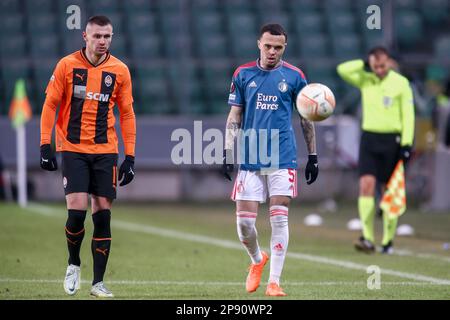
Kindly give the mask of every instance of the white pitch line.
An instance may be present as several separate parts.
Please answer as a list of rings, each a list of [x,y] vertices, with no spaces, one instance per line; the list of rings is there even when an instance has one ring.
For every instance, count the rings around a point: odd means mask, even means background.
[[[393,254],[395,255],[402,256],[409,256],[421,258],[429,260],[430,259],[435,259],[450,263],[450,257],[446,257],[433,254],[425,253],[417,253],[407,249],[395,249]]]
[[[160,285],[199,286],[244,286],[245,282],[224,282],[210,281],[180,281],[142,280],[107,280],[108,284],[115,285]],[[365,286],[368,284],[362,281],[358,282],[354,281],[304,281],[302,282],[284,282],[284,286],[339,286],[343,285],[348,286]],[[33,283],[56,284],[60,284],[64,281],[61,279],[24,279],[0,278],[0,283]],[[394,286],[397,285],[406,286],[445,285],[447,284],[443,284],[422,282],[412,282],[390,281],[388,282],[381,282],[381,285],[390,285]],[[91,281],[85,280],[81,280],[81,283],[91,284]]]
[[[429,260],[430,259],[434,259],[449,263],[450,263],[450,257],[446,257],[439,255],[427,253],[419,253],[406,249],[400,249],[396,248],[393,254],[400,256],[408,256],[425,259]],[[31,210],[43,215],[51,217],[62,217],[62,213],[61,210],[46,206],[36,203],[32,203],[30,207],[26,209],[31,209]],[[128,222],[122,221],[126,224]],[[161,236],[166,236],[165,234]],[[156,228],[159,229],[161,228]]]
[[[213,245],[224,248],[242,250],[242,246],[237,241],[233,241],[221,239],[184,232],[163,228],[117,220],[112,221],[112,225],[120,229],[129,231],[138,232],[166,237],[205,244]],[[287,252],[287,256],[291,258],[340,267],[348,269],[358,270],[366,272],[368,265],[365,265],[349,261],[341,260],[308,254]],[[385,268],[381,268],[381,275],[387,275],[394,276],[411,280],[446,285],[450,285],[450,280],[437,278],[423,275],[405,272]],[[46,215],[61,216],[55,213],[60,211],[43,205],[39,205],[37,210],[34,209],[36,204],[27,208],[38,213],[42,213],[43,209],[47,208]]]

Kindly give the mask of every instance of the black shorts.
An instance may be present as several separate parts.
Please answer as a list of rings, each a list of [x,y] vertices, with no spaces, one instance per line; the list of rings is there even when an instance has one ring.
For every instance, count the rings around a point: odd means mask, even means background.
[[[83,192],[98,196],[114,199],[116,198],[117,174],[117,166],[118,154],[88,154],[64,151],[62,154],[62,164],[63,184],[66,195],[77,192]]]
[[[368,174],[374,175],[379,182],[383,183],[387,183],[399,159],[400,143],[400,134],[396,133],[376,133],[363,131],[360,142],[359,159],[359,172],[360,176]]]

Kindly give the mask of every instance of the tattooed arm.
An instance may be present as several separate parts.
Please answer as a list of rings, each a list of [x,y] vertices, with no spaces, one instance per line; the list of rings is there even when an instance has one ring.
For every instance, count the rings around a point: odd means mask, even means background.
[[[242,113],[243,107],[232,106],[227,120],[225,134],[225,146],[223,152],[223,158],[222,173],[227,180],[232,181],[231,174],[234,169],[234,156],[233,158],[234,141],[238,134],[241,127],[242,117]]]
[[[232,106],[229,114],[228,117],[226,125],[225,138],[225,145],[224,149],[227,150],[233,150],[234,145],[234,141],[238,134],[240,127],[241,129],[242,115],[243,109],[242,107]]]
[[[305,168],[305,176],[307,184],[309,185],[316,181],[319,172],[317,152],[316,147],[315,130],[313,122],[310,121],[300,116],[301,120],[301,124],[306,144],[308,152],[308,161]]]
[[[308,153],[311,154],[317,154],[316,147],[315,130],[313,122],[306,119],[300,116],[303,133],[307,148]]]

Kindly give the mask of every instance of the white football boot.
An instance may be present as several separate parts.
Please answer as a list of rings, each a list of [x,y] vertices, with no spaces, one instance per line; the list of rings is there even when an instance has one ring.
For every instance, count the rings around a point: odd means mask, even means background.
[[[80,289],[81,281],[81,270],[79,266],[73,265],[72,264],[67,267],[65,278],[64,281],[64,288],[65,292],[69,295],[73,295]]]
[[[104,281],[101,281],[92,286],[92,288],[90,294],[95,297],[104,298],[110,298],[114,297],[114,296],[111,291],[106,288],[103,282]]]

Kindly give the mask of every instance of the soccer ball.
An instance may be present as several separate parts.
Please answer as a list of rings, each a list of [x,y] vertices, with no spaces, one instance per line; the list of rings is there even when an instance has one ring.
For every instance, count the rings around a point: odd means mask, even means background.
[[[329,117],[333,112],[335,108],[335,98],[331,90],[326,86],[322,84],[318,83],[313,83],[307,85],[301,90],[297,96],[296,101],[296,106],[298,111],[302,117],[308,120],[313,121],[321,121]]]

